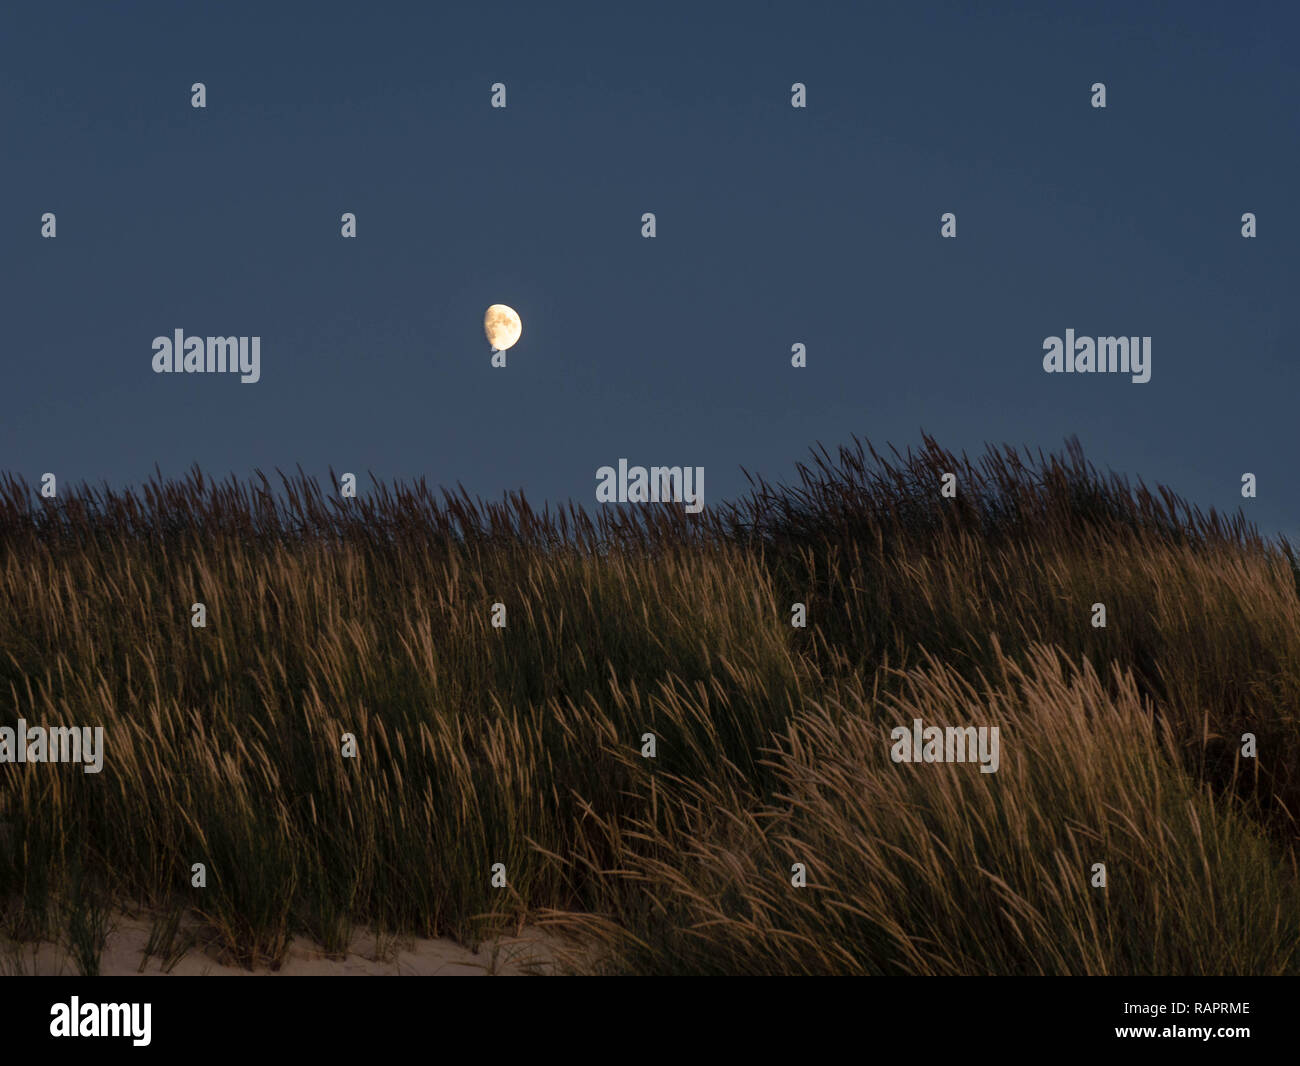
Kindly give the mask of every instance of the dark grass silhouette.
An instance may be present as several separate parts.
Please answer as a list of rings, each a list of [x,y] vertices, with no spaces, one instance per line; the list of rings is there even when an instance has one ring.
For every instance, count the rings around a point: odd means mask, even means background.
[[[94,921],[76,925],[89,970],[106,900],[145,902],[170,921],[188,907],[243,964],[274,964],[296,931],[339,951],[354,925],[472,940],[528,917],[581,937],[580,969],[609,972],[950,974],[1298,973],[1297,822],[1300,805],[1300,580],[1289,544],[1264,540],[1241,516],[1224,517],[1092,469],[1073,442],[1061,456],[991,450],[975,463],[926,439],[918,452],[880,454],[865,444],[814,453],[789,486],[754,479],[748,496],[691,517],[678,505],[534,510],[519,494],[493,504],[416,485],[374,487],[347,501],[303,475],[212,483],[200,473],[123,492],[83,487],[49,501],[12,476],[0,483],[0,724],[105,725],[106,767],[0,765],[0,935],[50,938],[94,883]],[[1002,767],[892,763],[888,730],[917,718],[936,725],[998,725]],[[192,863],[208,865],[208,888],[190,888]],[[491,888],[490,866],[505,863],[509,888]],[[208,606],[207,629],[190,627],[193,602]],[[1259,759],[1239,757],[1245,732],[1257,736]],[[940,497],[942,473],[957,474],[957,498]],[[358,759],[340,757],[342,734],[357,736]],[[1107,863],[1108,888],[1090,887],[1095,862]],[[807,604],[808,628],[790,626],[794,602]],[[490,626],[492,603],[507,605],[507,628]],[[791,864],[806,864],[808,887],[791,887]],[[640,757],[645,732],[657,735],[658,758]],[[1107,605],[1107,628],[1090,625],[1096,602]]]

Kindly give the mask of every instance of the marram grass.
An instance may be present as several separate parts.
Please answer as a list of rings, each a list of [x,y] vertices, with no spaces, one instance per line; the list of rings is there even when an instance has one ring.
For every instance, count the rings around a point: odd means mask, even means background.
[[[536,512],[518,495],[492,505],[415,486],[379,486],[349,501],[303,476],[214,484],[199,474],[121,494],[87,488],[47,501],[13,478],[0,483],[0,723],[103,725],[105,767],[0,764],[0,940],[62,939],[81,970],[94,973],[112,907],[143,904],[158,915],[150,950],[175,958],[181,912],[197,916],[234,961],[275,966],[295,933],[340,952],[358,927],[473,940],[517,922],[542,920],[581,943],[570,965],[589,972],[747,974],[1186,974],[1300,972],[1296,816],[1300,809],[1300,593],[1289,545],[1262,539],[1243,519],[1201,514],[1170,495],[1097,473],[1072,446],[1056,457],[993,450],[974,463],[927,440],[918,453],[881,455],[864,445],[815,453],[790,486],[756,481],[746,498],[695,516],[673,506]],[[1000,728],[1001,765],[893,763],[889,732],[914,720]],[[943,472],[957,473],[957,499],[939,495]],[[192,864],[208,867],[207,888],[191,887]],[[1242,758],[1242,734],[1257,737],[1258,758]],[[207,628],[191,627],[190,606],[206,606]],[[807,628],[792,627],[792,604],[806,604]],[[1091,625],[1092,604],[1106,604],[1106,628]],[[357,758],[341,757],[343,734],[356,736]],[[506,628],[492,627],[492,604],[506,605]],[[643,734],[655,734],[657,757],[642,758]],[[505,865],[507,888],[491,886],[493,864]],[[1089,880],[1097,862],[1107,864],[1104,890]],[[791,887],[793,864],[806,869],[807,887]]]

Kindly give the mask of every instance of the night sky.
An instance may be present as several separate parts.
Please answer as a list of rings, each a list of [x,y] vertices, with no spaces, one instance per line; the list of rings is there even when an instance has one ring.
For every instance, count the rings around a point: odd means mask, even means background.
[[[1296,352],[1286,314],[1298,301],[1300,74],[1293,3],[542,4],[514,4],[246,4],[6,3],[0,15],[0,264],[4,334],[0,471],[125,487],[161,472],[343,471],[428,481],[492,498],[522,488],[531,500],[594,503],[597,467],[630,463],[705,466],[708,503],[745,490],[742,467],[780,480],[815,442],[917,445],[923,429],[956,451],[982,452],[985,442],[1055,450],[1074,434],[1097,465],[1173,488],[1204,508],[1244,509],[1266,532],[1300,533]],[[188,334],[261,336],[261,381],[242,385],[236,375],[154,374],[152,340],[180,328]],[[1152,380],[1043,373],[1043,339],[1066,333],[1152,337]],[[492,369],[482,314],[494,302],[516,308],[524,330],[504,369]],[[940,238],[940,215],[957,214],[957,239]],[[1240,498],[1245,471],[1258,475],[1258,499]],[[357,239],[339,236],[343,212],[356,213]],[[791,108],[792,83],[807,84],[807,108]],[[1241,237],[1242,213],[1256,213],[1258,238]],[[492,83],[507,85],[507,108],[490,107]],[[1106,83],[1106,109],[1090,106],[1092,83]],[[192,83],[206,84],[207,108],[191,108]],[[657,237],[641,238],[642,213],[656,213]],[[56,213],[57,237],[41,238],[43,213]],[[795,342],[807,345],[807,368],[790,367]]]

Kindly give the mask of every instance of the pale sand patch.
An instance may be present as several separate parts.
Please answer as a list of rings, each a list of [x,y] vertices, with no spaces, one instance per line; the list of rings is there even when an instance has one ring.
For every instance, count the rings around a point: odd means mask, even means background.
[[[191,947],[167,972],[174,976],[303,976],[366,975],[461,976],[554,974],[565,949],[559,940],[534,927],[525,927],[518,936],[503,936],[472,950],[449,939],[377,938],[371,932],[356,936],[343,957],[331,956],[303,937],[294,938],[279,970],[262,967],[252,971],[222,962],[219,950],[213,945]],[[142,972],[141,967],[152,924],[150,917],[137,917],[116,914],[99,964],[104,976],[163,975],[164,960],[150,956]],[[0,974],[76,975],[78,971],[67,951],[60,945],[44,942],[36,944],[0,944]]]

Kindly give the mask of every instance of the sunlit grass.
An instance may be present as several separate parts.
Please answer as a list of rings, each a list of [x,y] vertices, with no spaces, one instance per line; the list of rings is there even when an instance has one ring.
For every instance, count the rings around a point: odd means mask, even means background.
[[[344,501],[302,476],[215,485],[198,475],[121,494],[83,488],[48,502],[14,479],[0,483],[0,724],[104,725],[105,767],[0,765],[0,894],[5,942],[64,937],[87,972],[96,967],[108,901],[141,900],[158,911],[156,954],[170,958],[180,912],[189,910],[232,961],[275,966],[297,932],[339,953],[357,928],[475,940],[542,915],[585,938],[585,967],[622,973],[1299,973],[1295,859],[1300,792],[1300,597],[1289,547],[1264,541],[1239,517],[1227,519],[1093,471],[1076,451],[1034,460],[1002,450],[970,463],[927,441],[920,453],[883,457],[863,446],[815,454],[792,486],[755,485],[747,498],[693,517],[672,506],[536,513],[518,496],[493,505],[413,487],[379,487]],[[888,729],[913,719],[1001,727],[1002,768],[890,762]],[[1108,889],[1089,886],[1092,863],[1107,863]],[[957,499],[938,493],[944,471],[958,473]],[[1259,759],[1239,758],[1245,732],[1258,737]],[[792,603],[807,604],[808,628],[790,627]],[[807,864],[808,888],[790,887],[792,863]],[[656,734],[658,758],[641,758],[642,734]],[[190,626],[194,602],[207,605],[208,628]],[[506,865],[508,888],[491,887],[492,864]],[[1093,603],[1107,605],[1107,628],[1090,625]],[[506,604],[507,628],[492,628],[493,603]],[[356,736],[358,758],[340,756],[343,734]],[[207,866],[207,888],[191,886],[193,863]]]

